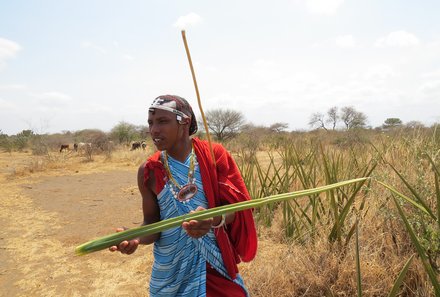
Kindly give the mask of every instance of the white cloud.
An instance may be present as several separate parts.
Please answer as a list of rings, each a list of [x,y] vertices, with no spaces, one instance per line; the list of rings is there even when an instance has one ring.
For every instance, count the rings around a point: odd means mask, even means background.
[[[428,81],[422,84],[420,88],[420,91],[424,93],[431,94],[435,93],[440,94],[440,80],[431,80],[433,81]]]
[[[356,44],[354,37],[351,35],[344,35],[336,37],[335,42],[338,47],[343,48],[353,48],[357,45]]]
[[[278,93],[283,92],[287,94],[294,94],[304,96],[308,94],[315,93],[319,93],[324,92],[330,88],[330,83],[315,73],[311,72],[298,72],[291,75],[286,76],[273,81],[272,83],[268,85],[268,89],[273,92],[277,92]]]
[[[261,82],[267,82],[279,78],[280,74],[278,69],[278,65],[272,61],[263,59],[259,59],[255,61],[254,62],[251,69],[251,71],[252,77]]]
[[[0,85],[0,91],[4,91],[19,90],[23,90],[27,88],[26,85],[20,84],[9,84],[7,85]]]
[[[132,55],[128,54],[123,54],[122,57],[124,60],[128,60],[131,61],[135,59]]]
[[[377,65],[373,65],[367,69],[364,75],[364,78],[368,80],[379,81],[383,81],[391,77],[397,76],[396,75],[396,74],[392,67],[388,65],[382,64],[375,64]]]
[[[0,67],[4,64],[6,60],[15,57],[18,51],[20,51],[22,48],[19,44],[13,41],[7,39],[1,38],[0,39]]]
[[[71,100],[71,97],[68,95],[60,92],[52,91],[51,92],[47,92],[36,94],[32,94],[33,97],[44,100],[48,102],[67,102]]]
[[[3,112],[17,111],[19,110],[17,106],[14,104],[4,99],[0,98],[0,110]]]
[[[99,113],[97,114],[105,113],[109,113],[114,112],[114,108],[113,110],[110,106],[96,103],[92,102],[89,103],[80,107],[75,110],[75,113],[82,114],[92,114]]]
[[[375,46],[378,47],[407,47],[416,46],[420,44],[420,42],[418,38],[413,34],[409,32],[407,32],[403,30],[398,30],[400,31],[395,31],[390,33],[386,36],[380,38],[375,42]]]
[[[38,105],[34,108],[41,113],[56,114],[60,114],[64,109],[54,105]]]
[[[438,69],[436,70],[424,73],[421,74],[421,77],[426,78],[440,78],[440,69]]]
[[[87,49],[92,49],[103,55],[107,53],[107,50],[102,47],[95,44],[89,41],[84,41],[82,42],[81,43],[81,47]]]
[[[306,0],[306,7],[309,12],[313,14],[326,15],[331,15],[335,14],[339,7],[343,4],[344,0]]]
[[[202,18],[197,14],[193,12],[190,13],[184,16],[180,16],[174,24],[174,27],[176,27],[180,29],[185,29],[191,26],[192,26],[196,25],[202,21]]]

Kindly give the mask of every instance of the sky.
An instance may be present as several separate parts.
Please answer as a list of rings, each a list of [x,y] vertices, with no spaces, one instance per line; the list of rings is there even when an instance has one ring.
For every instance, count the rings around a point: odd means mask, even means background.
[[[108,132],[121,121],[146,126],[149,106],[155,97],[165,94],[174,94],[187,98],[198,115],[197,98],[180,31],[185,30],[194,66],[204,112],[217,108],[228,108],[242,112],[247,122],[267,126],[280,122],[289,124],[288,130],[307,130],[311,115],[317,112],[326,113],[329,108],[351,106],[367,115],[369,126],[378,127],[388,118],[397,117],[404,122],[419,121],[428,126],[440,120],[440,0],[280,0],[276,1],[244,0],[239,1],[183,0],[138,0],[14,1],[0,0],[0,131],[10,135],[29,129],[41,134],[88,129],[98,129]]]

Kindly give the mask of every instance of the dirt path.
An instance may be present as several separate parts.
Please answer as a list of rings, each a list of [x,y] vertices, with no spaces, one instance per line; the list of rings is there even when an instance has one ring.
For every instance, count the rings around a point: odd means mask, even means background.
[[[141,202],[136,183],[136,179],[138,159],[133,160],[123,157],[116,161],[106,162],[102,160],[88,163],[74,157],[60,158],[60,162],[53,164],[24,153],[0,153],[0,243],[0,296],[148,296],[148,287],[153,257],[152,246],[143,246],[133,255],[129,256],[103,251],[80,257],[74,254],[75,247],[91,239],[114,232],[114,228],[121,226],[131,227],[138,226],[142,219]],[[259,258],[250,263],[240,264],[240,271],[245,279],[252,296],[279,296],[279,294],[267,294],[267,285],[258,278],[252,279],[274,256],[280,254],[273,244],[268,247],[264,240],[259,240]],[[263,273],[262,277],[266,280],[267,274]]]
[[[115,227],[124,225],[130,227],[139,225],[142,218],[140,199],[136,185],[136,170],[130,169],[86,174],[74,172],[70,175],[9,179],[5,177],[5,172],[1,172],[1,187],[0,194],[1,204],[0,221],[2,228],[0,232],[0,296],[148,296],[148,282],[152,259],[150,247],[143,247],[135,255],[125,256],[104,251],[81,257],[73,255],[75,246],[96,237],[111,233]]]

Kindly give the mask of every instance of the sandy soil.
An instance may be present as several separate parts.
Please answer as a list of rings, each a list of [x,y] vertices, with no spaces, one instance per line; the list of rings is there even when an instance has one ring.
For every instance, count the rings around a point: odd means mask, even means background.
[[[2,227],[0,231],[0,296],[148,296],[148,282],[152,259],[150,246],[143,246],[135,255],[129,256],[103,251],[80,257],[74,254],[74,247],[91,239],[113,232],[114,228],[120,226],[132,227],[139,225],[142,217],[140,199],[136,184],[136,166],[102,170],[80,166],[73,169],[64,168],[27,174],[29,157],[25,155],[0,153],[0,199],[1,203],[0,222]]]
[[[43,157],[35,157],[28,153],[0,153],[0,240],[0,296],[147,296],[152,262],[152,246],[141,246],[135,254],[128,256],[110,252],[106,250],[83,256],[76,256],[74,252],[75,247],[90,240],[113,232],[116,227],[124,226],[131,227],[138,226],[142,219],[141,200],[136,183],[137,167],[146,157],[145,153],[122,153],[116,158],[106,162],[103,156],[97,156],[94,162],[84,162],[84,158],[70,154],[61,155],[57,153]],[[240,264],[240,271],[252,296],[279,296],[277,292],[271,293],[268,280],[278,279],[271,270],[260,272],[262,267],[272,267],[267,265],[282,254],[275,244],[259,238],[259,256],[253,262]]]

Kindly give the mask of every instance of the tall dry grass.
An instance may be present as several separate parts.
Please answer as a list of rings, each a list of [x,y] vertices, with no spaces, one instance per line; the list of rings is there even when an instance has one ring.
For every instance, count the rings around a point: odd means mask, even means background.
[[[360,185],[351,185],[329,192],[271,205],[255,210],[260,246],[257,257],[253,262],[242,264],[240,268],[252,296],[387,296],[394,293],[400,296],[439,296],[433,278],[439,279],[440,255],[440,238],[439,207],[440,131],[432,129],[406,131],[350,133],[335,132],[325,133],[317,132],[279,135],[256,142],[250,139],[241,146],[234,142],[234,155],[253,199],[290,191],[313,188],[318,186],[358,177],[371,176],[371,181]],[[41,155],[29,155],[27,161],[20,162],[9,169],[11,178],[46,171],[54,171],[58,174],[70,174],[79,170],[108,170],[114,168],[136,168],[154,151],[150,144],[148,151],[131,151],[125,147],[116,148],[108,152],[93,152],[91,160],[74,152],[61,153],[50,150]],[[405,199],[379,184],[377,180],[391,186],[410,200]],[[358,270],[356,263],[358,257],[360,265]]]
[[[300,137],[287,137],[273,145],[271,151],[236,150],[236,158],[250,192],[254,199],[283,191],[299,190],[364,176],[371,176],[373,181],[359,186],[355,185],[333,191],[256,210],[261,242],[260,255],[255,262],[246,267],[245,272],[252,271],[245,279],[255,296],[386,296],[394,294],[401,296],[438,296],[440,242],[439,211],[440,197],[438,168],[440,163],[440,134],[438,130],[426,130],[360,134],[307,134]],[[395,194],[377,182],[377,180],[394,187],[400,195]],[[358,271],[355,264],[358,256],[360,264]],[[262,269],[265,263],[271,263]]]
[[[141,165],[154,151],[153,145],[150,142],[146,150],[139,149],[131,151],[128,146],[109,146],[104,149],[99,149],[93,146],[90,150],[84,151],[76,151],[72,149],[61,152],[56,148],[51,148],[45,143],[40,142],[26,150],[19,152],[2,152],[9,155],[7,159],[14,160],[3,166],[7,166],[4,170],[8,179],[23,178],[33,174],[65,175],[69,175],[74,173],[90,171],[101,171],[125,168],[132,170]]]

